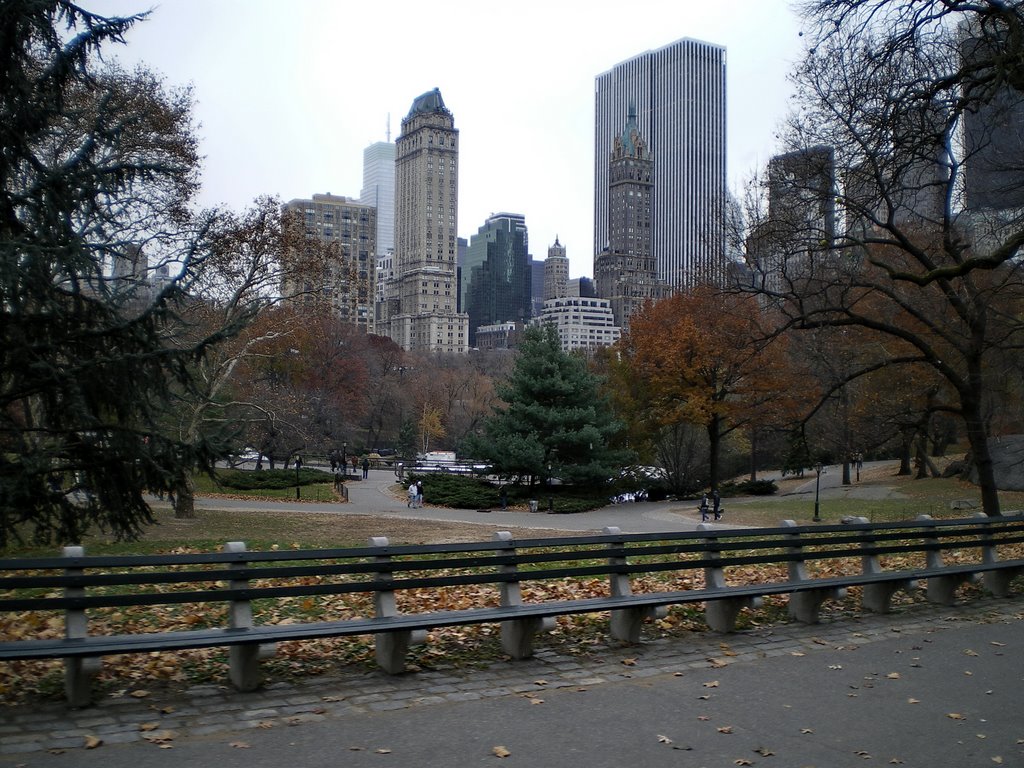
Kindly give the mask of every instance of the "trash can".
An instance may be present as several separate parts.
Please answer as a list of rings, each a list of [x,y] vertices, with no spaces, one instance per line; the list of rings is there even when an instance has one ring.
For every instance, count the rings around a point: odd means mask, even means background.
[[[529,508],[530,512],[536,513],[538,510],[538,500],[529,500]]]

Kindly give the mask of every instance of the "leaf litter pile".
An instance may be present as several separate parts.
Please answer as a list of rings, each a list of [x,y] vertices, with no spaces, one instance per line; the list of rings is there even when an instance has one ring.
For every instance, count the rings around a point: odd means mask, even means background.
[[[97,690],[127,690],[144,686],[169,688],[227,683],[227,648],[205,648],[166,652],[106,656],[95,683]],[[352,666],[376,669],[372,635],[284,642],[278,644],[276,654],[262,663],[268,681],[327,674]],[[89,634],[100,635],[185,630],[228,626],[228,605],[171,604],[90,610]],[[500,626],[496,623],[431,629],[425,644],[411,646],[408,657],[409,670],[472,668],[507,658],[500,647]],[[374,615],[372,595],[348,594],[253,601],[255,623],[279,625],[331,621]],[[60,660],[0,662],[0,703],[10,704],[34,700],[60,698],[63,694],[63,666]],[[558,617],[555,631],[538,635],[535,647],[578,657],[604,654],[610,646],[607,612]],[[498,587],[487,584],[427,589],[412,589],[397,591],[398,607],[402,613],[423,613],[499,605]],[[555,581],[521,582],[524,602],[576,600],[609,595],[608,581],[601,578],[568,578]],[[0,613],[0,640],[62,637],[64,632],[63,614],[55,612]],[[682,637],[687,633],[707,631],[700,603],[672,606],[665,617],[648,621],[644,631],[647,639]],[[699,589],[703,587],[702,570],[686,570],[634,576],[630,582],[635,593]],[[788,621],[785,596],[767,596],[760,608],[742,611],[735,628],[740,631]],[[728,569],[727,576],[730,584],[772,583],[786,580],[785,567],[750,565]],[[824,621],[860,616],[859,589],[851,588],[844,600],[825,603],[821,615]],[[822,578],[860,572],[859,559],[816,561],[809,575]],[[886,569],[899,570],[923,566],[923,556],[887,556],[882,563]],[[978,553],[951,551],[945,554],[947,564],[972,560]],[[894,607],[924,600],[920,591],[910,596],[899,592],[893,600]],[[324,576],[305,576],[289,584],[323,584]],[[1000,551],[1000,558],[1024,557],[1024,551]],[[285,582],[268,578],[258,581],[259,586],[278,586]],[[177,547],[171,554],[193,554],[201,550]],[[192,584],[192,588],[216,588],[218,583]],[[181,589],[181,585],[158,585],[151,589]],[[981,591],[979,586],[964,585],[965,593]]]

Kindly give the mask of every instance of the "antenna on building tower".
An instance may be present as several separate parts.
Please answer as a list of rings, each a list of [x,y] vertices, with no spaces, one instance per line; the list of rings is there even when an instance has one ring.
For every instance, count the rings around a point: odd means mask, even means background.
[[[389,144],[391,141],[390,117],[390,113],[387,113],[386,132],[386,140]]]

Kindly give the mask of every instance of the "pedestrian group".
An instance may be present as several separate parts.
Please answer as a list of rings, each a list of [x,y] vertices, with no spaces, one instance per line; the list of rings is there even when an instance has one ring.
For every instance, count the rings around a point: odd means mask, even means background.
[[[411,482],[408,488],[408,500],[407,507],[412,508],[418,508],[423,506],[423,486],[422,481]]]

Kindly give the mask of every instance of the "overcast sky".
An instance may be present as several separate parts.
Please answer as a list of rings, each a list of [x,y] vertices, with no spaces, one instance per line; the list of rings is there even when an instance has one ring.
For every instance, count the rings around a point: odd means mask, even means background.
[[[545,0],[494,2],[487,0],[402,0],[359,2],[346,0],[168,0],[157,6],[131,0],[82,0],[87,8],[105,14],[126,14],[153,8],[149,19],[136,27],[116,54],[126,65],[142,60],[166,75],[169,84],[193,84],[205,160],[202,203],[244,208],[256,195],[273,194],[287,200],[324,192],[358,198],[362,184],[362,152],[370,143],[385,140],[389,113],[393,142],[415,96],[438,86],[460,132],[459,235],[469,239],[493,211],[525,214],[533,257],[543,259],[556,234],[567,248],[572,276],[592,275],[594,78],[621,61],[685,37],[721,44],[727,48],[728,180],[733,191],[775,152],[775,132],[787,109],[787,73],[800,56],[799,25],[786,0],[635,0],[628,2]]]

